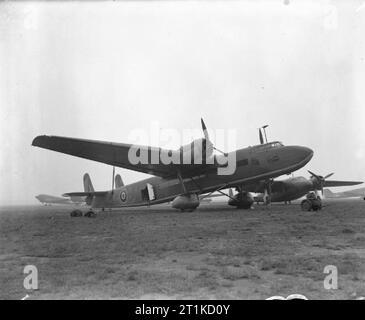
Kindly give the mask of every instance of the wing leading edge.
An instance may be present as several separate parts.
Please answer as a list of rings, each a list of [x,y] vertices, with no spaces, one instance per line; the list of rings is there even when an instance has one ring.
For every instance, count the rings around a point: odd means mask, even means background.
[[[356,181],[344,181],[330,180],[326,180],[324,183],[324,187],[332,187],[347,186],[351,186],[361,184],[364,182]]]
[[[171,163],[166,165],[162,163],[153,164],[149,163],[145,164],[141,163],[132,164],[129,160],[129,152],[131,148],[139,149],[139,152],[147,152],[150,160],[152,152],[157,152],[158,154],[165,153],[177,152],[154,147],[101,141],[72,138],[67,137],[51,136],[42,135],[37,137],[33,140],[32,145],[38,147],[74,156],[99,162],[114,166],[128,169],[165,178],[175,176],[179,171],[182,176],[191,176],[195,174],[200,174],[212,170],[217,169],[217,165],[213,164],[175,164]]]

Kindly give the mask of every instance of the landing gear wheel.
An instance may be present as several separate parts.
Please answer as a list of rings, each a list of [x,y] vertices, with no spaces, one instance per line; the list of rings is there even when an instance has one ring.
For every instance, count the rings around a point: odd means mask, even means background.
[[[244,210],[250,209],[252,208],[252,204],[239,204],[238,206],[237,204],[237,209],[246,209]]]
[[[316,211],[321,210],[322,206],[321,200],[319,199],[315,199],[317,200],[313,200],[312,203],[312,207],[313,211]]]
[[[70,216],[73,217],[82,217],[82,215],[83,215],[81,210],[76,209],[72,211],[71,210]]]
[[[303,200],[301,203],[302,212],[303,211],[311,211],[312,207],[312,205],[311,201],[307,200]]]
[[[87,211],[84,215],[84,217],[93,218],[97,217],[96,216],[96,213],[94,211],[90,210],[91,211]]]
[[[189,209],[180,209],[181,212],[192,212],[196,210],[192,208],[191,208]]]

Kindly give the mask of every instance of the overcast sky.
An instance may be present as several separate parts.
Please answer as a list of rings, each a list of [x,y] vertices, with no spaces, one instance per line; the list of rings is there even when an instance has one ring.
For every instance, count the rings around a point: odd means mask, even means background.
[[[36,203],[34,196],[40,193],[59,195],[66,192],[83,190],[82,176],[85,171],[89,173],[97,190],[110,189],[112,168],[106,165],[42,149],[31,147],[32,138],[40,134],[56,135],[130,143],[130,133],[137,128],[149,129],[152,121],[157,121],[162,128],[199,128],[202,116],[209,129],[237,129],[237,148],[258,143],[257,127],[269,123],[268,134],[270,140],[279,140],[288,145],[303,145],[314,149],[314,157],[306,167],[294,174],[308,176],[306,168],[322,175],[335,172],[333,179],[365,180],[365,5],[360,1],[274,1],[188,1],[168,2],[162,1],[114,2],[0,3],[0,204]],[[148,176],[120,168],[116,170],[127,184]]]

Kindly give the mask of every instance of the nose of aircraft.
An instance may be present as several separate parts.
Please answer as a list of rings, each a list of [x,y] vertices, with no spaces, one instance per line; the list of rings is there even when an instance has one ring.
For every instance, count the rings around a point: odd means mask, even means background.
[[[298,166],[302,167],[310,161],[313,156],[313,150],[307,147],[301,146],[291,146],[291,152],[292,158],[298,165]]]

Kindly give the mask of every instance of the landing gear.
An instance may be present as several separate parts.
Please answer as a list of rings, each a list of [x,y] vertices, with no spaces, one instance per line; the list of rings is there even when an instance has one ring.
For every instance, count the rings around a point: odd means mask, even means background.
[[[302,211],[309,211],[313,210],[314,211],[318,211],[322,209],[322,202],[320,198],[321,197],[316,196],[316,194],[312,192],[311,192],[307,194],[306,199],[301,202],[301,205]]]
[[[70,216],[73,217],[82,217],[83,215],[82,211],[78,209],[74,209],[76,210],[71,211]]]
[[[233,193],[230,188],[230,191],[228,205],[233,206],[234,206],[238,209],[251,209],[254,202],[254,200],[252,196],[249,192],[244,191],[244,186],[239,186],[241,187],[236,187],[236,191],[239,192],[235,195],[233,195]]]
[[[247,199],[246,199],[241,196],[241,201],[238,202],[236,208],[239,209],[251,209],[252,207],[253,202],[249,201],[248,197]],[[243,195],[246,197],[248,196]]]
[[[96,216],[96,213],[94,211],[91,210],[87,211],[84,215],[84,217],[93,218],[97,217]]]
[[[195,207],[194,209],[180,209],[181,212],[191,212],[195,211]]]
[[[263,200],[264,204],[268,206],[271,205],[271,200],[272,188],[271,188],[273,180],[271,179],[265,181],[265,186]]]
[[[71,210],[70,216],[73,217],[80,217],[84,216],[85,217],[92,218],[96,217],[96,213],[92,210],[88,210],[84,215],[83,212],[81,210],[77,209],[76,209],[72,211]]]

